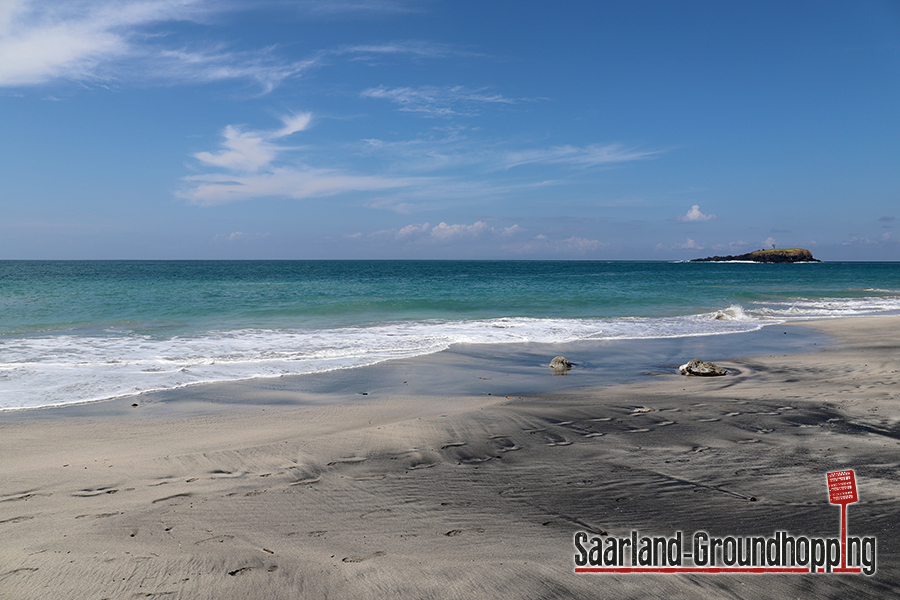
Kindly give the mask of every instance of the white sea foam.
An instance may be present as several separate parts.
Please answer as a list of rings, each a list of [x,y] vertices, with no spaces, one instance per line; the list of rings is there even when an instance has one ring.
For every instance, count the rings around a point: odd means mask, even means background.
[[[367,326],[315,330],[259,329],[213,332],[198,336],[165,338],[136,335],[55,335],[0,339],[0,409],[30,408],[100,400],[203,383],[310,373],[357,367],[397,358],[404,358],[441,351],[455,344],[489,344],[527,342],[552,343],[586,340],[664,338],[744,332],[791,320],[900,310],[900,298],[875,297],[854,299],[800,300],[762,305],[747,309],[737,305],[708,313],[664,318],[567,319],[507,318],[460,321],[433,320],[393,322]]]
[[[807,319],[829,317],[854,316],[876,313],[890,312],[900,310],[900,296],[881,296],[843,299],[830,298],[813,300],[813,299],[800,298],[782,302],[765,302],[758,308],[754,308],[750,312],[761,317],[776,318]]]

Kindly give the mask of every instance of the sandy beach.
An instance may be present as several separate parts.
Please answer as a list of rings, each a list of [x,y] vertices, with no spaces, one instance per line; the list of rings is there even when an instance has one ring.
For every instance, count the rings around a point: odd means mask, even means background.
[[[900,316],[825,320],[768,329],[759,345],[747,342],[754,333],[684,341],[595,343],[515,349],[493,358],[490,348],[460,349],[358,369],[311,376],[204,385],[81,406],[0,413],[0,598],[629,598],[885,598],[900,594]],[[575,574],[573,534],[626,537],[632,530],[657,537],[705,530],[712,535],[771,536],[776,530],[811,536],[838,536],[841,508],[828,503],[826,472],[854,468],[861,501],[848,507],[850,535],[877,536],[877,574]],[[712,360],[730,370],[724,378],[683,377],[674,367],[693,358]],[[557,353],[577,363],[568,377],[553,377],[545,364]],[[649,354],[664,349],[664,358],[631,364],[629,349]],[[623,374],[617,379],[608,375],[606,353],[614,352],[607,363]]]

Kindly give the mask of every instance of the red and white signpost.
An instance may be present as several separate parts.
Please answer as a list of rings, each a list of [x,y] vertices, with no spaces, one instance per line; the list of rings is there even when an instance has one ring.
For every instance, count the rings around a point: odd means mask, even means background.
[[[826,473],[829,495],[829,503],[834,504],[841,504],[841,571],[846,570],[847,540],[847,504],[858,502],[858,497],[855,479],[855,474],[853,470],[845,470],[834,472]]]

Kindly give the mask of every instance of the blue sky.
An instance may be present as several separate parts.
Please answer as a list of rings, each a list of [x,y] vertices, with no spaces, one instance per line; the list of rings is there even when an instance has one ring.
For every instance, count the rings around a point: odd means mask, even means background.
[[[900,2],[671,2],[400,0],[114,0],[0,0],[0,259],[349,258],[679,259],[803,245],[825,260],[900,260]]]

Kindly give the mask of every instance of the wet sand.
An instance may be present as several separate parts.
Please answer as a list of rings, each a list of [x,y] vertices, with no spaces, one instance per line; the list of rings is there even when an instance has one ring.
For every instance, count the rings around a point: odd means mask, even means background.
[[[169,598],[646,598],[789,598],[889,597],[900,593],[900,425],[900,316],[822,321],[746,334],[654,342],[583,343],[560,346],[470,347],[366,368],[311,376],[201,386],[76,407],[0,413],[0,597]],[[826,574],[575,574],[573,533],[615,537],[708,531],[711,535],[770,536],[777,530],[805,536],[837,537],[841,510],[828,502],[825,472],[854,468],[861,502],[849,506],[849,534],[878,536],[877,572],[874,576]],[[730,369],[720,378],[682,377],[674,367],[698,356]],[[553,377],[545,364],[558,353],[577,363],[568,377]]]

